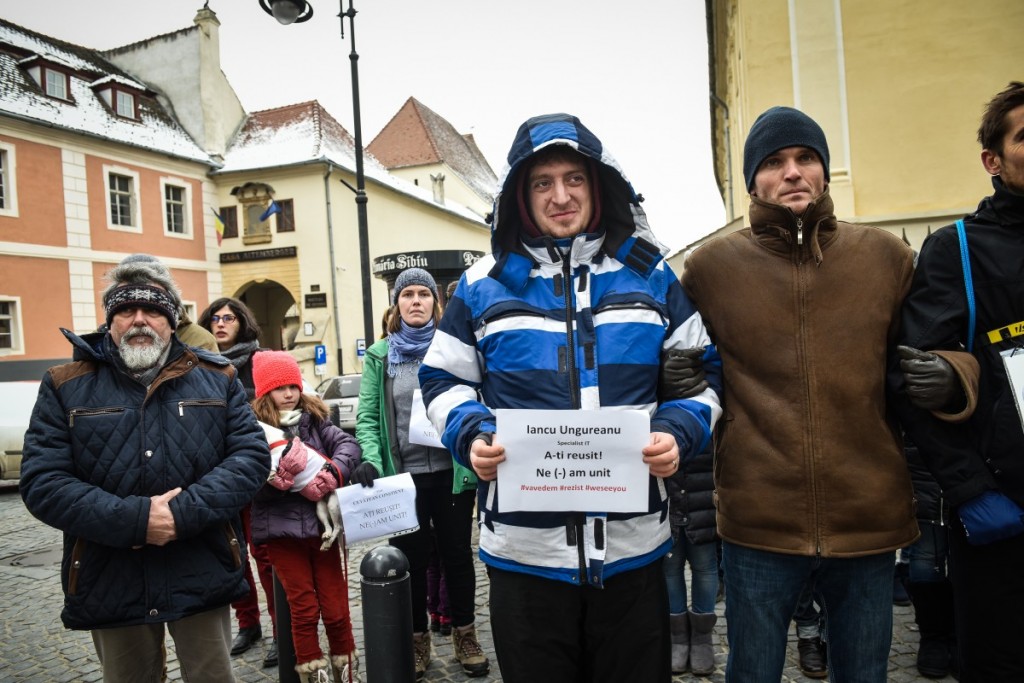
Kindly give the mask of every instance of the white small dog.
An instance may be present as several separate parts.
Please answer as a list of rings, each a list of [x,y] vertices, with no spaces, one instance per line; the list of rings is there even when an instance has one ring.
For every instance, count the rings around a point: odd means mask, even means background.
[[[343,529],[340,507],[337,495],[332,493],[316,502],[316,515],[325,528],[321,536],[322,542],[320,551],[327,551],[335,541]]]
[[[297,492],[316,504],[316,514],[323,526],[321,551],[327,551],[336,540],[343,529],[339,502],[334,492],[337,482],[330,470],[332,466],[328,459],[296,438],[289,439],[282,430],[260,422],[270,447],[271,457],[271,467],[268,483],[279,490]]]

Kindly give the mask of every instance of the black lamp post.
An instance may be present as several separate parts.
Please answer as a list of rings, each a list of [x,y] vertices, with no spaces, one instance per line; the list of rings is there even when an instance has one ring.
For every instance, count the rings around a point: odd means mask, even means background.
[[[350,55],[353,103],[353,115],[356,174],[356,187],[354,188],[343,180],[341,182],[354,192],[357,209],[364,330],[364,341],[367,347],[374,342],[376,326],[372,309],[371,282],[368,239],[367,200],[364,172],[358,73],[358,55],[355,44],[354,23],[356,12],[353,6],[353,0],[348,0],[348,10],[343,9],[343,0],[339,0],[340,37],[344,40],[344,18],[348,18],[350,23],[351,45]],[[259,0],[261,7],[283,24],[302,23],[313,16],[312,5],[306,0]]]

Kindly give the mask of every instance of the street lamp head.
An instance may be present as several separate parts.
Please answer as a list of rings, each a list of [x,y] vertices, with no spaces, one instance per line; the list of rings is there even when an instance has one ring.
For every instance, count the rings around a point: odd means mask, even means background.
[[[313,9],[310,3],[305,0],[259,0],[261,6],[267,13],[272,15],[277,21],[283,25],[289,25],[293,23],[301,23],[311,18],[313,14]]]

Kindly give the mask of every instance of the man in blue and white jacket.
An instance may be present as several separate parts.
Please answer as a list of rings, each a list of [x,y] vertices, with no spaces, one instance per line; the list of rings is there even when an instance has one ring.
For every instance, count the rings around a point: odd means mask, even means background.
[[[599,140],[572,115],[556,114],[532,118],[521,126],[508,156],[508,167],[493,209],[492,254],[475,263],[461,278],[421,368],[420,379],[428,414],[455,458],[479,475],[480,556],[489,568],[491,621],[498,660],[505,683],[545,680],[669,680],[671,673],[667,598],[661,560],[671,545],[665,488],[662,480],[706,445],[719,414],[720,364],[700,316],[663,258],[664,249],[652,236],[638,196]],[[503,512],[497,496],[497,467],[505,458],[493,409],[642,409],[651,413],[651,441],[638,454],[651,472],[648,510],[639,513]],[[658,377],[663,352],[704,347],[704,366],[709,386],[694,397],[658,403]]]

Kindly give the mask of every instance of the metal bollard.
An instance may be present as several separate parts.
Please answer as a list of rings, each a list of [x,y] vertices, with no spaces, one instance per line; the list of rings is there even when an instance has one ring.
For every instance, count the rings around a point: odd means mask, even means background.
[[[296,660],[292,636],[290,608],[285,591],[278,578],[275,570],[273,574],[273,585],[275,605],[275,615],[277,627],[278,653],[278,677],[279,683],[300,683],[298,674],[295,669]]]
[[[415,679],[415,668],[412,631],[411,583],[408,560],[400,550],[391,546],[380,546],[368,552],[360,563],[366,683],[412,683]]]

